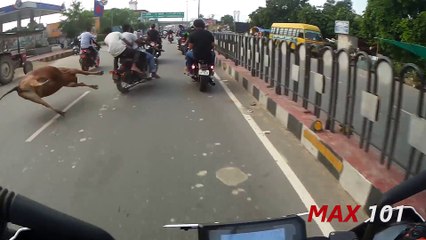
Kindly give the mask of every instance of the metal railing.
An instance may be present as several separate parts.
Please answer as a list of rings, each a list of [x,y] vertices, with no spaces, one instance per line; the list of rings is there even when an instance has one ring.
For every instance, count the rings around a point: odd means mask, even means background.
[[[249,70],[252,76],[256,76],[275,89],[275,94],[285,96],[298,103],[317,118],[325,121],[325,128],[335,134],[343,134],[349,138],[355,136],[359,137],[359,147],[368,152],[372,145],[381,152],[381,163],[390,168],[391,164],[396,163],[406,171],[406,179],[411,175],[415,175],[426,168],[426,162],[423,157],[426,152],[426,122],[423,110],[426,84],[424,75],[421,69],[413,64],[405,64],[400,72],[396,74],[391,60],[385,56],[373,60],[366,52],[351,52],[347,49],[336,50],[329,46],[319,48],[312,45],[301,44],[297,46],[292,42],[245,36],[229,33],[215,33],[216,43],[216,50],[227,58]],[[414,79],[418,79],[420,87],[415,88],[404,83],[408,78]]]

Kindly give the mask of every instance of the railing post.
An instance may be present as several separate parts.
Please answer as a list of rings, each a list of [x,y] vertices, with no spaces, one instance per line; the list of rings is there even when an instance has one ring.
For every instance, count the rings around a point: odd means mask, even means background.
[[[285,43],[285,42],[276,40],[278,41],[276,41],[278,44],[278,62],[277,66],[278,66],[277,70],[277,74],[276,85],[275,90],[276,94],[281,95],[282,93],[282,74],[283,56],[283,51],[282,49]],[[275,43],[274,44],[275,46]]]

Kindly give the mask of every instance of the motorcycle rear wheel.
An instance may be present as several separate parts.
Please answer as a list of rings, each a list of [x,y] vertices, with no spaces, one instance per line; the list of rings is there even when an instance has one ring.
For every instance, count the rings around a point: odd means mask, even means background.
[[[209,80],[210,80],[209,77],[205,76],[200,76],[199,78],[200,82],[199,80],[200,84],[200,91],[202,92],[206,92],[208,88]]]
[[[126,84],[120,80],[119,79],[116,83],[116,86],[119,91],[123,94],[125,94],[129,92],[129,89],[124,86]]]

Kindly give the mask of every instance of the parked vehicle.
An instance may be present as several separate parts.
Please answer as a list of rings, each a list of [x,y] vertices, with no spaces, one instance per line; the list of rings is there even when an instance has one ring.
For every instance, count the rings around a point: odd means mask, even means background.
[[[15,70],[18,68],[23,68],[23,72],[26,74],[33,70],[33,66],[31,62],[27,60],[27,55],[25,49],[21,49],[19,37],[25,34],[21,32],[16,32],[14,33],[1,33],[0,36],[0,68],[0,84],[7,84],[11,82],[14,78]],[[17,49],[10,49],[11,46],[6,46],[4,41],[11,38],[17,38]]]

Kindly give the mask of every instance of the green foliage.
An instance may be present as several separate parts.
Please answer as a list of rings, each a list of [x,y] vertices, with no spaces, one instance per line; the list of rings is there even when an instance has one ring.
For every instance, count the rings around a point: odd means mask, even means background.
[[[268,0],[266,8],[259,8],[249,15],[251,25],[266,28],[270,28],[273,22],[297,22],[306,23],[318,26],[321,30],[323,35],[328,38],[335,37],[334,28],[336,20],[345,20],[350,22],[350,34],[365,40],[373,45],[377,44],[375,37],[387,38],[410,43],[416,43],[422,45],[426,45],[426,7],[425,0],[368,0],[367,7],[362,17],[354,12],[351,0],[328,0],[320,7],[313,6],[303,0]],[[413,62],[422,65],[422,61],[415,57],[410,53],[403,50],[387,44],[380,44],[380,53],[390,57],[396,62]]]
[[[103,15],[101,18],[101,32],[104,33],[108,32],[113,26],[120,26],[124,24],[129,24],[135,27],[139,24],[139,20],[137,19],[141,16],[133,11],[133,10],[127,8],[125,9],[117,9],[105,10]]]
[[[73,1],[70,7],[62,14],[68,18],[60,23],[60,28],[65,35],[70,38],[73,38],[79,35],[80,33],[85,31],[89,27],[94,27],[94,15],[92,11],[84,10],[81,6],[81,2],[77,1]]]
[[[267,3],[266,8],[261,7],[249,15],[251,22],[251,26],[257,26],[269,29],[274,22],[298,22],[298,12],[303,9],[307,4],[308,6],[307,0],[268,0]]]
[[[234,20],[233,16],[229,15],[224,15],[221,19],[220,21],[222,21],[220,22],[226,25],[230,25],[229,26],[233,25],[234,21]]]

